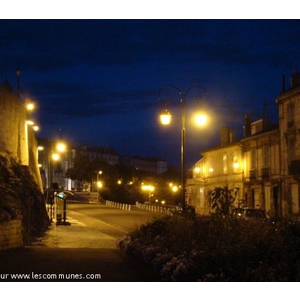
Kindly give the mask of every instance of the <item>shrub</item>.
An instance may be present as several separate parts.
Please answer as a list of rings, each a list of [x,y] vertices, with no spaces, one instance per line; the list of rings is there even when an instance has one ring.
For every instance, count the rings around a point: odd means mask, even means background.
[[[163,216],[141,226],[118,241],[118,246],[129,255],[149,263],[156,270],[160,272],[162,281],[296,281],[300,280],[300,223],[286,221],[275,224],[256,222],[256,223],[239,220],[228,217],[213,216],[208,218],[197,218],[193,220],[177,217]]]

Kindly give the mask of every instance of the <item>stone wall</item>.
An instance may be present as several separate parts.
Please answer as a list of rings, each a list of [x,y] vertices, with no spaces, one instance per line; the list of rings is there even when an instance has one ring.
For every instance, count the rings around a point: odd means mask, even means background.
[[[43,189],[38,166],[37,153],[37,140],[33,128],[27,122],[27,113],[25,105],[20,101],[21,100],[4,87],[0,86],[0,152],[6,153],[13,157],[19,164],[28,166],[36,181],[41,190]]]
[[[22,220],[20,219],[14,219],[16,220],[5,221],[7,222],[0,223],[0,250],[4,250],[14,248],[22,247],[23,245],[23,237]]]
[[[26,145],[27,141],[27,137],[26,110],[24,105],[20,102],[18,98],[4,88],[0,86],[0,120],[1,124],[0,129],[0,151],[9,153],[16,161],[22,165],[28,165],[28,151]]]

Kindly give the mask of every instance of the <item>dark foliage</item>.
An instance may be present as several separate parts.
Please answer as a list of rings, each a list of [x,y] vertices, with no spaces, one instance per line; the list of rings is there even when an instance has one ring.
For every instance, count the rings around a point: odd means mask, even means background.
[[[216,187],[212,190],[208,192],[207,197],[208,198],[210,198],[211,202],[211,206],[218,214],[227,215],[230,213],[230,208],[236,199],[238,194],[239,188],[235,187],[236,188],[229,189],[227,186],[223,188],[221,187]]]
[[[296,282],[300,280],[300,223],[287,220],[283,220],[277,223],[249,222],[219,215],[209,217],[190,219],[174,217],[162,217],[142,226],[118,241],[118,245],[125,253],[149,264],[160,273],[161,281],[213,281],[250,282],[291,281]]]

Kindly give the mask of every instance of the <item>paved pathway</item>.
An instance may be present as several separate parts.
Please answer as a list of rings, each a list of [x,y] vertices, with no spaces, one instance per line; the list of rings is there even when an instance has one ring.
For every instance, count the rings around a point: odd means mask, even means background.
[[[92,227],[78,221],[75,218],[67,217],[72,226],[59,226],[53,224],[47,233],[30,246],[20,249],[13,249],[0,252],[0,281],[49,281],[53,282],[62,281],[92,281],[115,282],[149,282],[158,281],[152,270],[140,263],[131,260],[120,252],[116,245],[117,237],[108,233],[115,231],[106,224],[100,221]]]

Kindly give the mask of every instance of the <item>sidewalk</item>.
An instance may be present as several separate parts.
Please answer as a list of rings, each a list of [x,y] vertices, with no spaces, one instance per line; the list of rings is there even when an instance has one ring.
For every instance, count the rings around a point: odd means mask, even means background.
[[[0,282],[3,281],[36,282],[34,281],[67,282],[81,281],[88,282],[154,282],[159,281],[153,271],[139,262],[132,260],[120,252],[116,245],[117,237],[104,233],[103,228],[95,228],[82,223],[70,216],[66,219],[72,225],[57,225],[53,222],[46,234],[34,242],[30,246],[18,249],[13,249],[0,252],[0,256],[1,274],[7,274],[6,280],[1,278]],[[12,278],[12,274],[19,274],[27,278]]]
[[[53,222],[48,230],[43,237],[38,238],[36,241],[31,244],[31,247],[43,247],[66,248],[105,248],[116,249],[116,239],[109,236],[100,232],[94,228],[90,227],[85,224],[80,222],[74,218],[68,216],[66,220],[70,225],[57,225],[56,219],[53,219]]]

